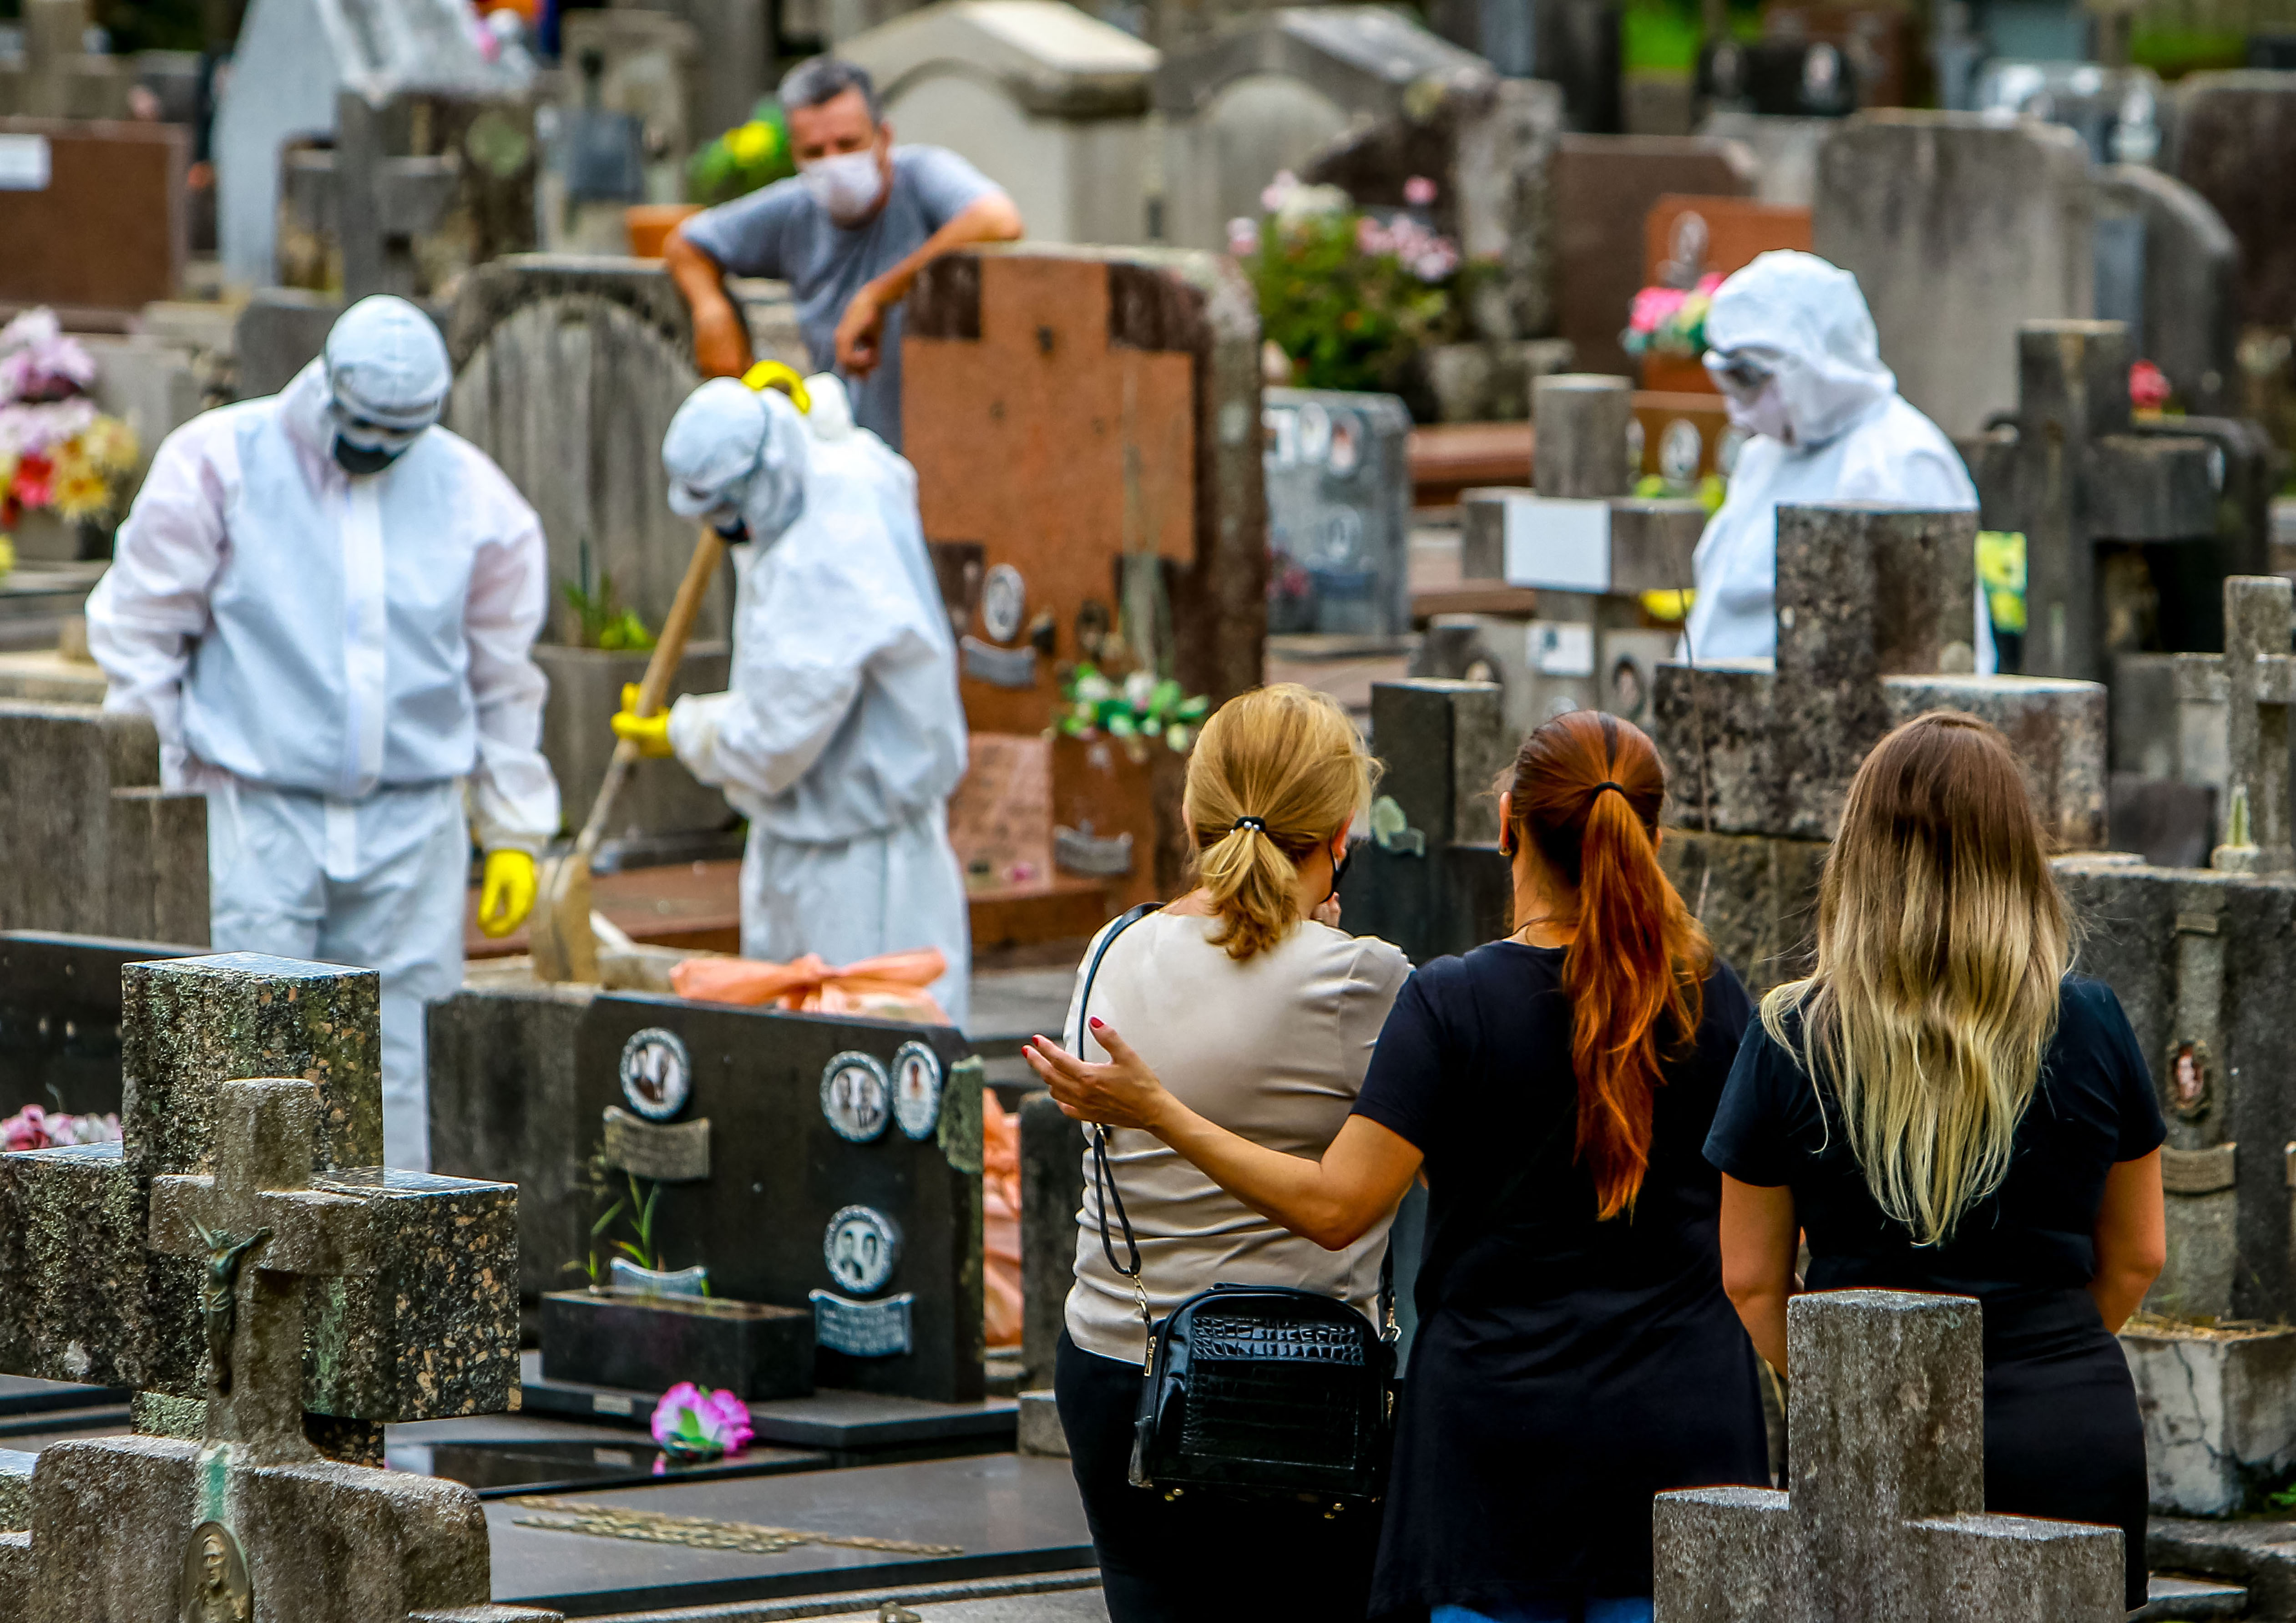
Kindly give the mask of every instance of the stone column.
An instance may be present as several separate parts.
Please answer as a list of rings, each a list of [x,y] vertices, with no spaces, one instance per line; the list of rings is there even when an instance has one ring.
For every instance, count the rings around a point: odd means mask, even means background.
[[[1628,378],[1591,374],[1562,374],[1538,378],[1533,384],[1534,447],[1534,483],[1541,497],[1568,498],[1605,498],[1629,494],[1635,473],[1629,463],[1629,437],[1632,426],[1632,384]]]

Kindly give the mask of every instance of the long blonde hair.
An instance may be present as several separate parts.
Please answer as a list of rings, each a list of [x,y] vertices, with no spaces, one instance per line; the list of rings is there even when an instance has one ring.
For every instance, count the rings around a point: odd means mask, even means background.
[[[1275,945],[1299,923],[1295,897],[1298,861],[1349,824],[1368,799],[1378,770],[1353,721],[1330,696],[1294,684],[1281,684],[1248,692],[1226,704],[1208,720],[1190,757],[1183,809],[1193,837],[1197,873],[1223,926],[1211,940],[1239,962]]]
[[[2008,1169],[2015,1131],[2036,1091],[2043,1055],[2057,1025],[2060,987],[2076,947],[2076,928],[2047,861],[2046,841],[2005,740],[1993,728],[1966,714],[1938,711],[1898,727],[1872,751],[1855,776],[1821,885],[1814,974],[1775,989],[1762,1000],[1761,1018],[1771,1037],[1791,1049],[1787,1016],[1802,1014],[1801,1058],[1815,1087],[1822,1067],[1835,1089],[1850,1142],[1875,1201],[1925,1246],[1945,1243],[1964,1215],[1998,1188]]]

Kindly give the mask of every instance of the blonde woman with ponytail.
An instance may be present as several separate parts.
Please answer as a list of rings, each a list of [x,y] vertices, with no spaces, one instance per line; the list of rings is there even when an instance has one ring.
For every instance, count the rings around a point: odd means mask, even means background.
[[[1111,1060],[1096,1066],[1041,1043],[1031,1059],[1070,1115],[1154,1136],[1250,1211],[1344,1255],[1384,1223],[1410,1182],[1423,1172],[1430,1190],[1430,1232],[1415,1289],[1420,1322],[1398,1419],[1395,1459],[1368,1614],[1451,1623],[1650,1623],[1652,1495],[1666,1488],[1768,1480],[1754,1356],[1723,1289],[1716,1239],[1720,1179],[1699,1153],[1752,1005],[1662,873],[1656,858],[1665,779],[1651,740],[1627,721],[1579,711],[1530,734],[1500,787],[1502,848],[1513,861],[1514,928],[1505,939],[1422,967],[1397,997],[1353,1113],[1324,1149],[1285,1149],[1206,1114],[1151,1050],[1167,1034],[1114,1017],[1095,1034]],[[1339,1618],[1341,1612],[1281,1605],[1267,1615]]]
[[[1285,684],[1234,698],[1210,719],[1190,754],[1184,802],[1199,885],[1181,899],[1094,942],[1088,1011],[1080,978],[1063,1045],[1048,1042],[1031,1060],[1118,1053],[1151,1063],[1192,1114],[1283,1159],[1310,1166],[1349,1119],[1376,1037],[1410,966],[1391,944],[1341,932],[1336,893],[1351,822],[1367,803],[1376,768],[1352,721],[1329,696]],[[1113,1623],[1250,1616],[1361,1619],[1376,1545],[1375,1511],[1326,1520],[1322,1505],[1160,1497],[1127,1481],[1144,1331],[1134,1290],[1102,1250],[1099,1200],[1088,1166],[1071,1291],[1056,1360],[1055,1392]],[[1110,1116],[1109,1154],[1117,1195],[1137,1238],[1142,1281],[1155,1317],[1220,1282],[1276,1284],[1314,1290],[1373,1314],[1393,1203],[1329,1250],[1267,1218],[1136,1124]]]
[[[1885,1288],[1975,1296],[1984,1304],[1986,1508],[1989,1511],[2122,1527],[2130,1609],[2146,1603],[2144,1442],[2130,1376],[2114,1338],[2166,1258],[2159,1150],[2167,1133],[2145,1059],[2112,991],[2071,972],[2076,931],[2048,865],[2046,844],[2005,739],[1974,717],[1939,712],[1902,725],[1876,746],[1854,779],[1821,886],[1813,973],[1770,992],[1734,1068],[1705,1153],[1723,1174],[1722,1249],[1726,1284],[1758,1349],[1783,1372],[1798,1240],[1810,1248],[1809,1289]]]

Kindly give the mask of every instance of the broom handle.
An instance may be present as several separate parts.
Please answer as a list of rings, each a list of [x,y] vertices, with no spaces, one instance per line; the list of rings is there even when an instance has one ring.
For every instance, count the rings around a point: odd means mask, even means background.
[[[702,525],[687,572],[682,581],[639,687],[635,713],[642,717],[654,715],[662,707],[706,593],[722,562],[726,542],[712,525]],[[593,806],[575,844],[572,857],[586,867],[603,835],[615,799],[633,764],[639,759],[639,746],[635,740],[622,739],[618,742]]]

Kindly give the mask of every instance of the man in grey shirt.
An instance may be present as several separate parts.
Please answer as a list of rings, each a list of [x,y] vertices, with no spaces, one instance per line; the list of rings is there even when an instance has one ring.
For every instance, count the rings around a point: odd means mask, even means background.
[[[832,57],[802,62],[783,79],[779,91],[800,174],[688,219],[665,248],[667,264],[693,314],[697,365],[705,375],[741,375],[752,363],[746,324],[722,286],[726,274],[790,282],[814,369],[842,374],[858,421],[898,450],[901,445],[900,304],[922,266],[940,254],[971,243],[1015,240],[1022,224],[1012,200],[964,160],[941,148],[894,145],[866,71]]]

